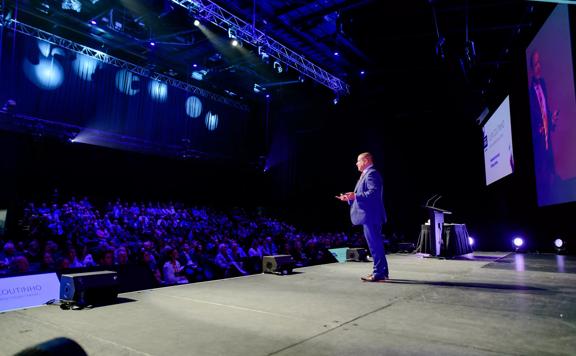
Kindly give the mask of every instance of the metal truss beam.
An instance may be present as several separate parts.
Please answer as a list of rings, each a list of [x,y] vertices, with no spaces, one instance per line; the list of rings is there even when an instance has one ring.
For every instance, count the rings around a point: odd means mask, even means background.
[[[136,74],[182,89],[195,95],[199,95],[208,99],[231,106],[243,111],[249,111],[248,105],[239,102],[226,97],[208,91],[165,75],[151,71],[145,68],[109,55],[103,52],[74,42],[31,26],[13,19],[6,22],[6,27],[26,35],[42,40],[72,51],[95,59],[104,63],[128,70]]]
[[[237,38],[258,48],[270,56],[278,60],[282,63],[296,70],[300,73],[329,88],[340,95],[347,94],[350,90],[346,83],[292,50],[288,48],[271,38],[261,31],[217,5],[209,0],[170,0],[173,2],[187,9],[190,13],[227,31],[234,31]]]

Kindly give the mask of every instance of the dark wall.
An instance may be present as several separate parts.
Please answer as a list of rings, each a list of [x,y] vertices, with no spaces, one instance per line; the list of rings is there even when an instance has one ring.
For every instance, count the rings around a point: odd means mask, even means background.
[[[47,137],[41,138],[15,133],[0,131],[0,167],[2,172],[0,183],[0,207],[11,207],[25,200],[50,199],[56,187],[62,197],[87,195],[102,203],[117,197],[127,200],[179,201],[205,205],[234,205],[253,206],[261,203],[258,196],[252,194],[254,187],[260,184],[261,175],[247,162],[223,160],[186,160],[140,154],[132,152],[115,150],[75,143],[61,142]]]

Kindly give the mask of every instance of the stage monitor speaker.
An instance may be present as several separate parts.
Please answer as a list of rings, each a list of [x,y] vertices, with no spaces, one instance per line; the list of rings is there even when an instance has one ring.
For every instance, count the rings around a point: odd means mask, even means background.
[[[367,252],[365,248],[348,248],[346,256],[347,261],[366,262],[368,261],[367,256]]]
[[[67,302],[73,302],[78,306],[111,304],[115,302],[117,298],[119,287],[119,283],[117,273],[113,271],[99,271],[95,272],[90,272],[62,275],[60,283],[60,300]]]
[[[64,356],[62,355],[71,356],[87,356],[87,354],[81,346],[73,340],[65,337],[59,337],[41,343],[22,350],[13,356]]]
[[[398,252],[403,253],[412,253],[416,248],[415,244],[410,242],[411,243],[404,242],[400,242],[402,243],[398,243],[397,248]]]
[[[272,255],[270,256],[264,256],[262,261],[263,265],[263,273],[269,273],[281,274],[283,275],[292,273],[295,263],[291,255]]]

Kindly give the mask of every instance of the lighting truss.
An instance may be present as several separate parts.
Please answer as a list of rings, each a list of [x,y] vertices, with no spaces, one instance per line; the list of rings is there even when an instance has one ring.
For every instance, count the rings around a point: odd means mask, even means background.
[[[223,96],[205,90],[163,74],[157,73],[145,68],[109,55],[103,52],[74,42],[31,26],[13,19],[6,22],[6,27],[21,33],[50,43],[108,64],[127,70],[134,73],[169,85],[190,92],[195,95],[199,95],[208,99],[228,105],[232,106],[243,111],[249,111],[248,105],[239,102]]]
[[[348,85],[343,81],[313,63],[302,56],[271,38],[261,31],[217,5],[209,0],[170,0],[173,2],[185,8],[194,16],[209,22],[227,31],[231,30],[235,32],[237,38],[258,48],[272,57],[334,91],[338,94],[347,94],[349,91]]]

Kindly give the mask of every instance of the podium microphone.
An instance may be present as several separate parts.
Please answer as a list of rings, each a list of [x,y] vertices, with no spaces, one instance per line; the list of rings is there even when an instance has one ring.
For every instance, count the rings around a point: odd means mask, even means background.
[[[430,199],[428,199],[425,205],[426,207],[430,206],[428,205],[430,201],[431,201],[439,195],[437,194],[433,195]]]
[[[442,195],[439,195],[438,198],[435,199],[432,204],[432,207],[435,207],[435,205],[437,202],[438,201],[442,198]]]

